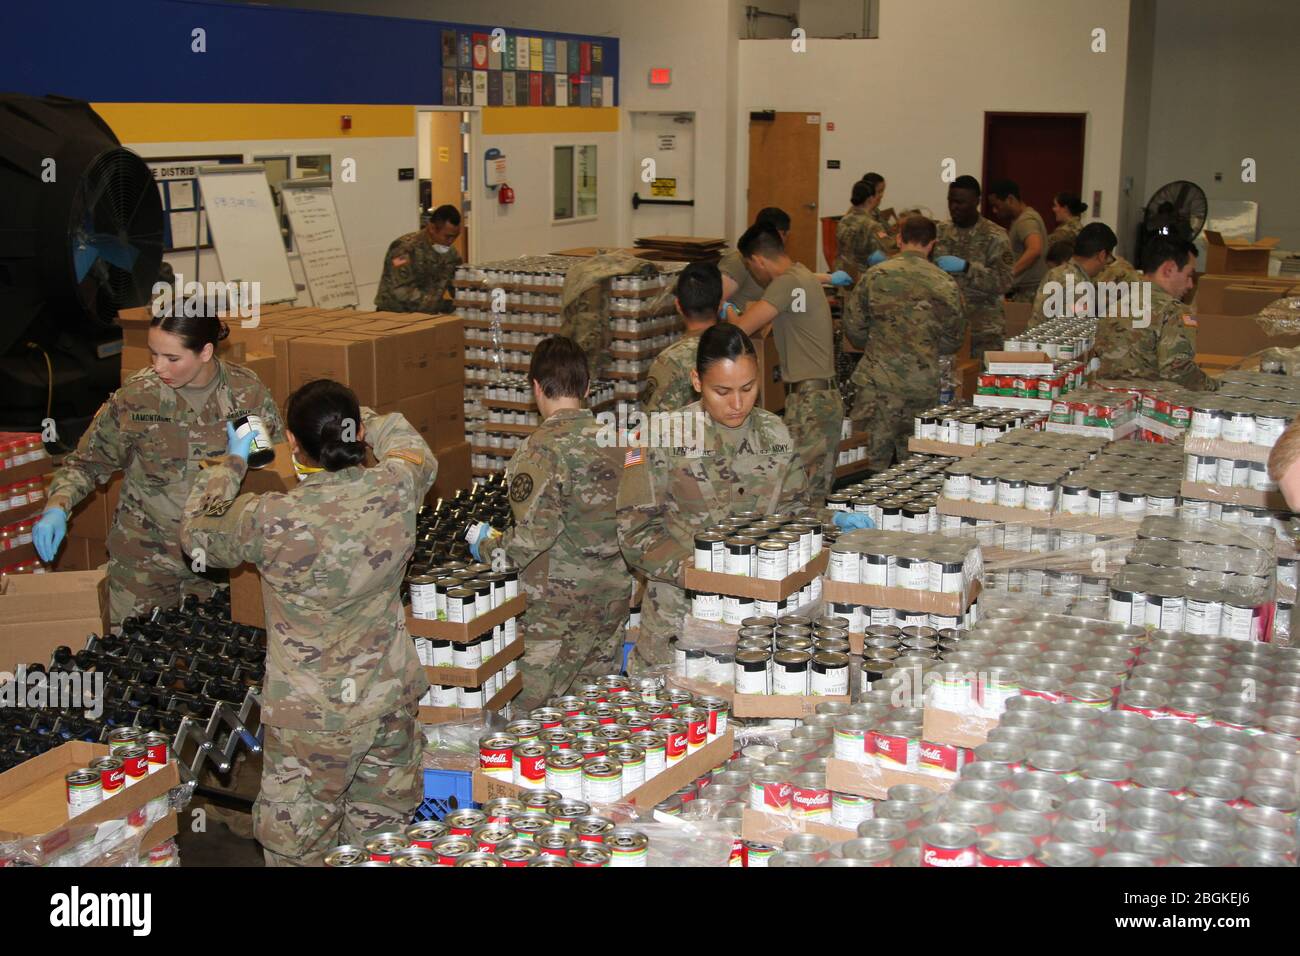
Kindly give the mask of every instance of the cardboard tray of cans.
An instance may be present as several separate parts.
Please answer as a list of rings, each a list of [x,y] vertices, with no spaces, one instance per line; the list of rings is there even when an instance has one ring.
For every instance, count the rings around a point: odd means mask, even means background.
[[[1203,484],[1184,481],[1180,487],[1183,499],[1195,499],[1227,504],[1241,505],[1278,511],[1290,511],[1289,507],[1280,491],[1259,491],[1247,488],[1228,487],[1223,485]]]
[[[740,837],[745,841],[773,846],[782,846],[789,837],[802,833],[819,836],[832,843],[840,843],[857,838],[857,831],[840,828],[824,823],[746,807],[743,812]]]
[[[979,596],[981,588],[980,580],[972,581],[964,594],[947,594],[903,588],[856,584],[828,580],[823,581],[823,597],[826,602],[856,604],[874,607],[886,607],[908,611],[957,616],[962,615]]]
[[[472,719],[481,715],[484,710],[496,711],[501,708],[522,690],[522,674],[518,674],[505,685],[482,709],[471,708],[419,706],[418,719],[422,724],[438,724]],[[444,668],[426,668],[426,670],[444,670]],[[456,686],[480,686],[476,684]],[[522,647],[522,641],[515,642]]]
[[[1140,416],[1136,416],[1114,427],[1108,427],[1071,424],[1050,421],[1046,423],[1045,430],[1049,432],[1101,438],[1111,441],[1124,439],[1133,434],[1138,430],[1141,424]]]
[[[717,697],[727,701],[730,705],[732,715],[739,718],[784,718],[797,719],[814,714],[819,704],[831,701],[849,703],[851,699],[849,695],[776,695],[736,694],[733,687],[715,684],[694,678],[673,676],[667,679],[670,686],[678,686],[698,695]],[[859,654],[862,636],[859,636]]]
[[[426,676],[431,683],[469,688],[481,686],[485,680],[504,668],[509,662],[520,659],[524,651],[524,639],[518,636],[514,641],[477,668],[426,665],[424,668]]]
[[[734,753],[734,731],[729,729],[716,739],[708,743],[622,798],[622,802],[631,802],[641,809],[651,809],[682,787],[726,761]],[[481,804],[496,797],[521,795],[525,788],[503,780],[497,780],[479,770],[474,770],[472,782],[472,795],[475,802]]]
[[[977,454],[983,446],[968,445],[937,441],[929,439],[909,438],[908,443],[908,448],[910,452],[954,457],[971,457]]]
[[[1189,435],[1184,442],[1184,451],[1188,454],[1266,463],[1272,450],[1272,446],[1228,441],[1217,439],[1196,438]]]
[[[122,790],[97,806],[69,819],[66,776],[72,771],[88,767],[92,759],[111,755],[108,745],[71,741],[26,761],[0,775],[0,843],[40,836],[44,851],[48,854],[77,837],[76,830],[116,820],[124,820],[154,799],[161,797],[180,783],[177,760],[172,759],[160,770],[148,775],[138,783]],[[176,815],[171,812],[152,827],[141,844],[145,850],[177,833]]]
[[[854,794],[877,800],[886,800],[889,787],[901,784],[919,784],[940,793],[947,792],[957,780],[957,776],[949,777],[883,767],[875,763],[856,762],[833,757],[828,757],[826,774],[827,786],[830,790]]]
[[[409,606],[406,611],[406,621],[408,632],[414,637],[445,639],[460,642],[467,641],[488,631],[512,617],[524,614],[526,601],[522,594],[485,614],[477,617],[467,623],[457,623],[412,617]]]
[[[682,573],[685,589],[738,597],[749,597],[757,600],[774,601],[782,600],[797,592],[825,571],[829,555],[825,548],[822,553],[812,559],[803,569],[780,580],[768,580],[745,576],[703,571],[687,566]]]
[[[1005,524],[1024,524],[1042,528],[1054,528],[1098,534],[1132,535],[1141,519],[1103,518],[1086,515],[1076,515],[955,500],[940,496],[935,503],[939,514],[988,520]]]
[[[856,583],[850,580],[834,580],[828,575],[823,582],[823,599],[829,602],[892,608],[933,614],[962,615],[979,595],[982,564],[979,546],[972,541],[926,534],[865,529],[840,535],[830,549],[836,560],[834,572],[840,577],[857,575],[852,566],[852,555],[856,554],[861,569],[869,566],[863,556],[891,555],[889,566],[893,566],[893,555],[898,554],[901,562],[903,552],[942,543],[961,550],[962,559],[951,563],[958,566],[959,589],[936,590]],[[879,576],[884,574],[884,565],[875,561]]]

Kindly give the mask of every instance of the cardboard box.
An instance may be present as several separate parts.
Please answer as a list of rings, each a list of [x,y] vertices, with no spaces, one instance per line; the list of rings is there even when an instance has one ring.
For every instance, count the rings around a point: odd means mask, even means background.
[[[53,568],[56,572],[79,571],[92,571],[102,568],[109,559],[106,540],[102,539],[85,538],[69,534],[56,557]]]
[[[1275,301],[1286,296],[1288,292],[1265,286],[1247,284],[1243,285],[1228,285],[1223,291],[1223,313],[1230,315],[1253,316]]]
[[[779,601],[798,591],[825,571],[830,551],[825,549],[804,568],[779,581],[754,578],[745,576],[702,571],[689,566],[683,569],[683,586],[688,589],[732,596],[750,597],[767,601]]]
[[[806,833],[822,837],[832,843],[840,843],[857,838],[857,830],[847,830],[822,822],[809,821],[778,813],[761,811],[747,806],[743,812],[740,837],[745,841],[773,846],[782,846],[789,836],[801,833]]]
[[[1196,312],[1200,314],[1216,314],[1220,315],[1237,314],[1226,309],[1226,292],[1229,287],[1246,286],[1256,291],[1263,290],[1275,291],[1278,297],[1287,294],[1296,283],[1293,277],[1283,277],[1253,276],[1247,279],[1234,275],[1219,275],[1207,273],[1198,277],[1196,284],[1194,302]],[[1241,301],[1239,297],[1237,301],[1240,307]]]
[[[113,525],[121,488],[122,472],[115,472],[106,485],[98,487],[74,508],[68,523],[68,535],[90,539],[106,540]]]
[[[460,384],[454,383],[435,390],[404,398],[390,404],[377,407],[376,411],[381,414],[400,413],[419,432],[431,449],[454,446],[464,440],[463,388]]]
[[[470,446],[468,442],[460,441],[448,447],[434,450],[439,464],[435,481],[426,500],[432,503],[438,498],[452,498],[458,490],[471,488],[473,481]]]
[[[250,371],[264,384],[274,397],[277,390],[276,376],[277,374],[275,354],[249,353],[241,364]]]
[[[642,809],[652,808],[686,784],[725,762],[734,753],[734,732],[730,730],[683,759],[677,764],[654,777],[638,788],[622,798],[622,802],[630,802]],[[517,796],[525,789],[505,781],[496,779],[476,770],[473,775],[472,790],[474,802],[481,803],[499,796]]]
[[[1270,252],[1279,242],[1278,238],[1266,237],[1254,241],[1237,237],[1226,237],[1214,230],[1205,229],[1204,233],[1206,244],[1206,273],[1268,276]]]
[[[375,364],[372,343],[367,340],[350,340],[342,337],[323,334],[295,338],[289,341],[289,392],[293,391],[310,381],[318,379],[331,379],[346,385],[354,392],[362,405],[375,407]]]
[[[1017,337],[1027,329],[1032,313],[1032,302],[1013,302],[1004,300],[1003,304],[1004,320],[1004,338],[1011,338]]]
[[[850,695],[801,696],[736,694],[732,693],[731,698],[731,713],[738,718],[780,718],[801,719],[816,713],[817,706],[824,702],[850,702]]]
[[[1266,463],[1272,450],[1271,446],[1231,442],[1218,439],[1195,438],[1190,436],[1185,439],[1184,452],[1188,454]]]
[[[973,456],[982,450],[982,446],[963,445],[924,439],[909,438],[908,443],[909,451],[927,454],[964,458]]]
[[[414,637],[436,638],[464,642],[487,632],[512,617],[516,617],[524,612],[526,604],[525,598],[521,595],[465,624],[416,618],[407,613],[406,621],[408,632]],[[495,656],[490,663],[479,669],[487,675],[501,668],[490,666],[498,662]],[[467,674],[477,673],[461,668],[452,668],[457,672],[463,671]],[[499,664],[504,665],[508,659],[503,657]],[[478,686],[471,683],[457,686]]]
[[[497,711],[522,691],[523,674],[517,674],[482,708],[470,708],[419,706],[417,716],[420,723],[430,725],[468,720],[480,717],[485,710]],[[472,772],[476,762],[465,768]]]
[[[236,622],[265,629],[266,622],[261,578],[255,567],[250,564],[244,564],[230,571],[230,586],[232,619]],[[240,493],[283,493],[296,485],[298,478],[293,468],[291,454],[288,444],[283,442],[275,445],[275,459],[262,469],[248,469]]]
[[[1270,336],[1252,316],[1231,316],[1219,314],[1198,313],[1195,317],[1197,322],[1195,339],[1198,361],[1202,353],[1243,357],[1269,347],[1294,347],[1300,344],[1300,334]]]
[[[108,591],[106,577],[102,571],[72,571],[29,575],[14,575],[3,579],[4,592],[0,594],[0,670],[13,671],[18,664],[47,661],[55,648],[64,645],[79,649],[85,646],[86,638],[93,633],[102,635],[108,631]]]
[[[375,361],[381,403],[389,403],[451,384],[462,385],[464,380],[464,357],[463,324],[458,317],[449,316],[438,319],[427,319],[380,335],[375,340]]]
[[[108,745],[73,741],[28,760],[0,775],[0,843],[45,835],[41,845],[47,855],[90,836],[98,824],[125,819],[152,800],[162,796],[179,784],[178,763],[174,760],[160,770],[72,819],[67,817],[66,776],[71,771],[87,767],[92,759],[110,754]],[[150,829],[140,849],[146,852],[167,836],[159,836],[154,843],[156,834]],[[175,814],[170,812],[161,823],[170,818],[170,836],[176,833]]]
[[[972,749],[987,742],[989,732],[999,724],[998,718],[961,714],[927,705],[924,709],[922,740],[926,742],[945,744]]]
[[[885,768],[874,763],[860,763],[832,757],[827,759],[827,786],[834,791],[845,792],[878,800],[886,800],[889,787],[901,784],[919,784],[940,793],[946,793],[958,779],[929,774]]]
[[[984,356],[987,369],[990,373],[1012,375],[1020,374],[1040,376],[1054,374],[1055,364],[1046,353],[1039,351],[987,351]]]
[[[980,580],[973,580],[962,594],[948,594],[902,588],[855,584],[833,581],[828,579],[823,582],[823,597],[825,601],[836,603],[850,603],[876,607],[888,607],[915,612],[922,612],[952,616],[962,615],[978,596],[981,590]]]
[[[481,687],[485,681],[505,667],[509,662],[517,660],[524,654],[524,642],[522,638],[518,638],[500,653],[493,655],[491,659],[477,668],[434,666],[425,666],[425,674],[429,681],[444,686],[454,686],[468,688]]]
[[[1033,511],[1029,509],[975,503],[950,499],[941,496],[937,500],[937,507],[940,514],[954,515],[988,520],[1000,523],[1025,524],[1041,528],[1057,528],[1103,534],[1130,535],[1134,533],[1137,522],[1118,517],[1106,518],[1050,512]]]

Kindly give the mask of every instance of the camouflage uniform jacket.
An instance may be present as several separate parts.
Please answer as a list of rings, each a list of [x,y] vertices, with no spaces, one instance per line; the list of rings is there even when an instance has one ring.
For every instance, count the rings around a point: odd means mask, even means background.
[[[498,544],[518,567],[530,597],[538,596],[541,601],[579,605],[596,612],[621,589],[626,598],[632,579],[622,560],[617,538],[615,509],[625,450],[611,440],[606,448],[600,445],[602,426],[588,409],[561,409],[552,414],[528,437],[511,458],[506,473],[508,495],[515,522]]]
[[[943,255],[953,255],[966,260],[969,266],[966,272],[953,276],[964,298],[968,311],[989,309],[1002,310],[1001,299],[1011,286],[1013,261],[1008,235],[1004,228],[981,216],[974,225],[968,228],[960,228],[950,221],[939,222],[937,242],[931,255],[936,259]]]
[[[649,371],[643,405],[645,412],[675,410],[696,400],[696,394],[691,380],[690,371],[695,370],[700,336],[687,334],[662,351],[655,359]]]
[[[572,339],[586,354],[590,371],[593,376],[602,371],[609,360],[609,347],[612,337],[609,291],[609,280],[614,277],[635,275],[652,276],[658,271],[651,262],[620,252],[609,252],[583,259],[567,271],[561,293],[561,325],[557,334]],[[645,307],[663,304],[663,294],[671,295],[671,288],[645,300]]]
[[[1055,243],[1065,241],[1073,243],[1083,226],[1082,220],[1078,215],[1072,217],[1052,231],[1047,239],[1046,248],[1048,252]]]
[[[896,237],[890,232],[885,222],[881,219],[878,208],[870,210],[867,214],[871,220],[874,240],[881,251],[890,256],[894,256],[899,252],[899,248]]]
[[[1120,256],[1114,256],[1112,261],[1094,278],[1097,283],[1110,282],[1120,282],[1129,283],[1137,281],[1145,281],[1145,276],[1128,261]]]
[[[1151,290],[1151,315],[1147,327],[1135,328],[1135,318],[1110,316],[1099,319],[1095,347],[1100,359],[1099,378],[1129,378],[1172,381],[1194,390],[1216,390],[1217,382],[1205,374],[1195,362],[1195,323],[1190,307],[1175,299],[1153,283]]]
[[[1092,285],[1093,279],[1072,259],[1054,267],[1045,274],[1036,292],[1027,326],[1032,328],[1056,316],[1050,317],[1046,315],[1047,304],[1054,299],[1067,312],[1072,308],[1081,314],[1085,311],[1082,307],[1088,304],[1079,300],[1085,285]],[[1074,301],[1066,298],[1067,284],[1067,276],[1073,276]]]
[[[400,414],[378,416],[363,408],[366,437],[379,463],[373,468],[358,466],[309,474],[287,493],[237,495],[247,464],[234,455],[220,460],[194,487],[186,503],[181,539],[187,549],[201,548],[210,567],[235,567],[247,561],[259,568],[266,611],[268,652],[262,718],[268,725],[291,729],[336,732],[387,715],[418,699],[429,687],[407,629],[399,590],[415,545],[416,512],[437,473],[437,460],[420,435]]]
[[[261,417],[277,442],[284,440],[281,420],[269,390],[248,368],[217,360],[217,381],[202,410],[197,413],[177,390],[163,383],[149,367],[136,373],[103,404],[75,450],[55,473],[48,495],[48,506],[60,506],[68,513],[98,485],[105,485],[115,471],[125,470],[116,521],[119,530],[156,539],[174,549],[184,502],[204,463],[224,457],[227,445],[225,422],[251,413]]]
[[[445,253],[438,252],[424,229],[400,237],[391,243],[386,255],[379,287],[375,299],[375,310],[435,314],[453,311],[451,283],[462,260],[454,247]]]
[[[842,321],[848,340],[865,351],[853,379],[885,383],[907,393],[930,395],[939,392],[939,358],[956,352],[966,331],[960,292],[953,278],[916,252],[905,251],[897,257],[868,270],[854,287]]]
[[[869,213],[855,208],[840,219],[836,226],[837,257],[832,267],[836,270],[845,270],[855,277],[868,269],[868,258],[877,250],[884,251],[876,237],[877,231],[884,232],[883,227],[873,220]]]
[[[771,513],[810,506],[807,475],[786,427],[776,415],[755,406],[745,424],[735,430],[715,422],[697,401],[681,411],[704,423],[699,457],[689,454],[696,449],[662,447],[631,450],[626,456],[618,494],[618,540],[628,564],[649,578],[648,606],[659,609],[651,612],[643,605],[642,630],[661,634],[679,629],[686,609],[681,577],[684,566],[694,558],[694,534],[732,514],[744,511]]]

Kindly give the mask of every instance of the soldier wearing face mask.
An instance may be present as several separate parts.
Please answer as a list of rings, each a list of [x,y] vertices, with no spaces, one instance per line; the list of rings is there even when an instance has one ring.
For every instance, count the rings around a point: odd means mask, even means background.
[[[447,313],[454,311],[451,287],[456,268],[462,261],[453,245],[461,233],[461,214],[453,205],[443,205],[434,210],[427,218],[421,230],[400,237],[391,244],[386,254],[381,281],[375,299],[375,310],[396,312]]]

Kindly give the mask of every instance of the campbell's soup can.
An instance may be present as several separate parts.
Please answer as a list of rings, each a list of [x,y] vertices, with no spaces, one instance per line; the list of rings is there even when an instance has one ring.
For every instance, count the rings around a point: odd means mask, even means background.
[[[104,756],[93,759],[89,765],[89,769],[96,771],[100,774],[103,799],[107,799],[123,790],[125,786],[125,773],[122,762],[119,758],[111,756]]]
[[[978,865],[976,846],[978,838],[975,828],[959,824],[941,822],[928,825],[920,831],[920,863],[922,867],[974,867]]]
[[[491,733],[479,738],[479,750],[480,770],[489,776],[508,781],[513,781],[513,749],[520,742],[514,735],[502,733]]]

